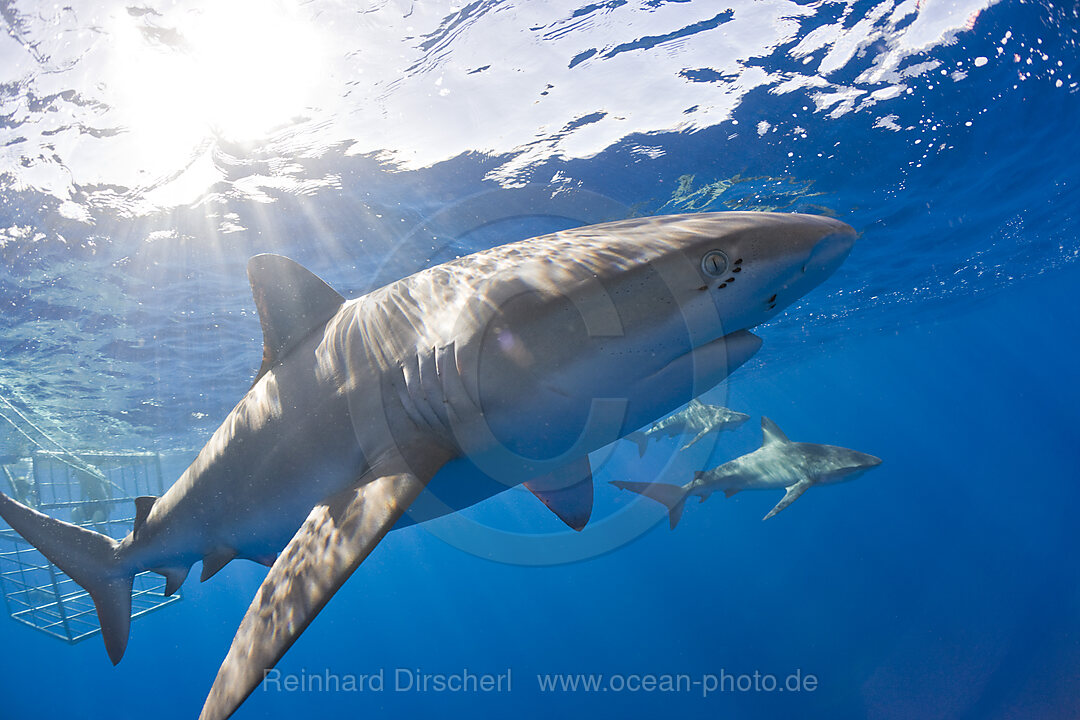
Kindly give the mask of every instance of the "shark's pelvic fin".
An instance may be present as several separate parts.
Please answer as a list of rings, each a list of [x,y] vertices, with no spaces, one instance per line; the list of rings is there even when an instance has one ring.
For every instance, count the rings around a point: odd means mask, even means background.
[[[771,518],[787,507],[797,499],[813,484],[809,479],[803,479],[793,485],[789,486],[784,496],[780,501],[762,520],[767,520]]]
[[[785,434],[773,421],[763,415],[762,419],[763,441],[763,446],[775,443],[786,443],[790,442]]]
[[[274,554],[266,554],[264,555],[259,555],[245,558],[267,567],[272,567],[278,556]]]
[[[610,483],[622,489],[638,493],[663,504],[668,508],[670,529],[674,529],[680,520],[688,493],[686,487],[662,483],[637,482],[625,481],[613,481]]]
[[[200,582],[204,582],[212,577],[216,574],[227,564],[237,556],[236,550],[231,548],[221,547],[207,554],[203,559],[202,571],[200,577]]]
[[[528,489],[572,529],[579,532],[585,527],[591,515],[593,504],[593,486],[591,468],[588,457],[584,457],[552,473],[527,481],[524,485]]]
[[[346,300],[317,276],[290,259],[272,254],[260,254],[251,258],[248,264],[248,275],[264,336],[264,351],[262,365],[255,378],[255,383],[300,341],[315,329],[324,325],[338,310]]]
[[[97,611],[107,652],[114,665],[120,661],[126,648],[130,626],[131,601],[134,573],[120,566],[116,558],[117,542],[105,535],[56,519],[32,509],[0,492],[0,515],[12,528],[33,545],[49,560],[89,592]]]
[[[341,586],[423,490],[429,477],[419,478],[401,462],[369,472],[356,486],[339,493],[315,506],[304,523],[271,568],[242,621],[227,656],[220,669],[201,713],[200,720],[223,720],[229,717],[263,679],[265,671],[272,668]]]

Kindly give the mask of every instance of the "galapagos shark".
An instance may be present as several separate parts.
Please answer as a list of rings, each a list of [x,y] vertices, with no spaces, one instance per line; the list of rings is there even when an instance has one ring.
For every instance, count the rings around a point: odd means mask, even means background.
[[[731,410],[725,407],[703,403],[697,399],[693,399],[685,409],[655,423],[645,430],[632,432],[624,438],[637,444],[639,457],[644,457],[649,439],[693,433],[693,437],[680,449],[685,451],[712,431],[734,430],[750,419],[749,415]]]
[[[759,449],[710,470],[696,472],[693,480],[682,486],[663,483],[650,483],[626,481],[611,481],[617,487],[639,493],[668,507],[670,527],[674,529],[680,520],[686,500],[697,495],[703,503],[713,492],[722,491],[728,498],[743,490],[787,489],[785,495],[763,519],[768,520],[787,507],[813,485],[837,483],[854,479],[883,462],[875,456],[837,446],[791,442],[775,423],[763,416],[762,420],[763,442]]]
[[[427,269],[349,301],[292,260],[274,255],[254,256],[247,269],[264,336],[263,362],[255,381],[183,474],[160,498],[138,497],[133,531],[121,541],[57,520],[0,495],[0,516],[92,595],[108,654],[115,665],[124,654],[130,630],[132,576],[147,569],[163,574],[170,594],[183,583],[193,563],[202,560],[201,580],[207,580],[234,558],[253,560],[270,568],[245,615],[202,708],[202,720],[223,720],[235,711],[389,530],[457,510],[522,482],[572,528],[582,529],[590,516],[593,490],[587,454],[663,416],[714,386],[757,351],[761,341],[746,330],[768,320],[832,274],[852,249],[856,232],[836,219],[796,214],[735,212],[637,218],[568,230],[489,249]],[[467,461],[476,470],[439,483],[442,466]]]

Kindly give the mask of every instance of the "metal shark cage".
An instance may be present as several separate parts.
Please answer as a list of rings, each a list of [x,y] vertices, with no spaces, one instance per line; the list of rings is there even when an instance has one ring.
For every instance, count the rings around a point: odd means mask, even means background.
[[[135,497],[143,495],[161,495],[164,490],[159,456],[155,453],[65,452],[37,451],[30,458],[0,457],[0,488],[18,500],[56,518],[83,526],[119,540],[129,533],[134,524]],[[8,612],[12,618],[58,638],[74,643],[99,633],[100,627],[93,601],[85,591],[15,532],[0,521],[0,586]],[[153,572],[143,572],[135,576],[132,599],[132,617],[136,618],[180,600],[180,593],[165,597],[165,578]]]

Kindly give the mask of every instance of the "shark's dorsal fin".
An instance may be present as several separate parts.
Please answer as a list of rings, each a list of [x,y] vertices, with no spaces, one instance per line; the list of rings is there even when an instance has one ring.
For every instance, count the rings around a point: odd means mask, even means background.
[[[135,498],[136,513],[134,520],[133,533],[137,535],[150,513],[151,509],[158,498],[155,496],[140,496]]]
[[[345,301],[343,297],[318,277],[297,263],[282,256],[271,254],[261,254],[250,258],[248,265],[248,275],[264,336],[263,362],[255,378],[256,382],[300,341],[313,331],[326,323],[338,310]]]
[[[593,504],[593,485],[590,464],[587,455],[580,459],[554,472],[527,481],[524,485],[565,523],[572,529],[579,532],[585,527],[591,515]]]
[[[787,437],[772,420],[763,416],[762,419],[763,441],[763,446],[775,443],[786,443],[790,442]]]

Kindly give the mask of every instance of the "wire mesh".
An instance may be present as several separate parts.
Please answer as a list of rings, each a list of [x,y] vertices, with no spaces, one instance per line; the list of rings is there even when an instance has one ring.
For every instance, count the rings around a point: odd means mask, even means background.
[[[12,458],[0,466],[0,482],[6,482],[5,490],[21,501],[47,514],[120,540],[130,532],[134,522],[134,498],[143,495],[161,495],[164,489],[159,456],[155,453],[119,453],[99,452],[79,453],[78,457],[97,470],[92,472],[81,469],[61,454],[41,451],[34,454],[31,462]],[[0,523],[0,588],[10,617],[73,644],[100,632],[97,615],[90,595],[14,531]],[[155,573],[145,572],[134,577],[131,617],[136,618],[181,599],[179,593],[169,597],[164,596],[165,579]]]

